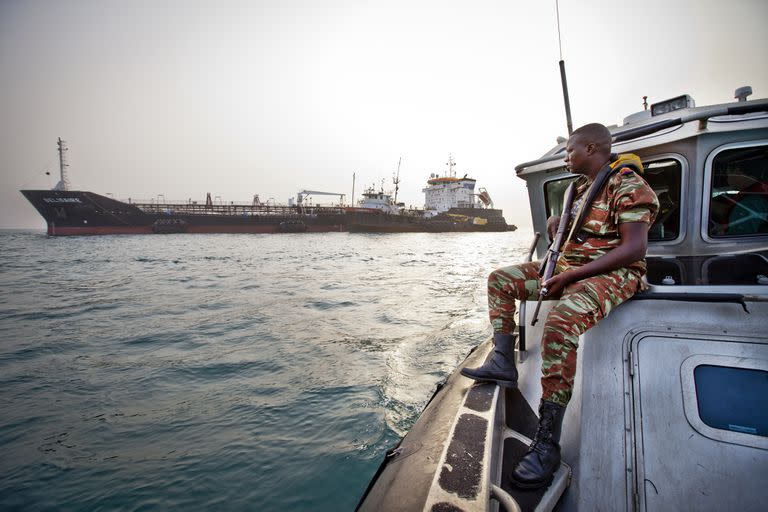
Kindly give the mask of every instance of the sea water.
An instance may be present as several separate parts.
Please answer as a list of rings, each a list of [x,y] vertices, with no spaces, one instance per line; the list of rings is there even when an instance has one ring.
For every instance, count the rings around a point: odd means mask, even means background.
[[[486,275],[495,268],[523,260],[532,234],[522,231],[502,233],[403,234],[167,235],[50,238],[39,232],[0,232],[0,510],[201,510],[352,511],[386,453],[409,430],[437,386],[489,332],[485,291]]]

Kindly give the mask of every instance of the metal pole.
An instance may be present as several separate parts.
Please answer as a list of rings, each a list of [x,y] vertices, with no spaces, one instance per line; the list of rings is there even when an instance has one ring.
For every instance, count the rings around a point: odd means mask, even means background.
[[[567,126],[569,137],[573,132],[569,97],[568,91],[565,68],[562,49],[562,42],[560,30],[559,2],[556,0],[557,25],[560,60],[559,63],[563,93],[566,115]]]
[[[397,176],[393,181],[395,185],[394,203],[396,204],[397,202],[397,196],[399,188],[399,182],[400,182],[399,178],[399,174],[401,162],[401,158],[400,156],[398,163],[397,172]]]
[[[559,63],[563,93],[566,116],[567,126],[569,136],[572,134],[573,130],[569,98],[564,60],[560,60]]]
[[[518,329],[518,362],[522,362],[523,353],[526,351],[526,306],[527,302],[521,299],[519,308],[518,317],[519,322]],[[530,246],[524,262],[531,262],[535,250],[542,233],[538,232],[535,232],[533,241]]]
[[[69,190],[69,185],[65,169],[68,165],[65,160],[64,153],[67,149],[63,140],[59,136],[58,141],[58,148],[60,164],[60,182],[62,190]]]

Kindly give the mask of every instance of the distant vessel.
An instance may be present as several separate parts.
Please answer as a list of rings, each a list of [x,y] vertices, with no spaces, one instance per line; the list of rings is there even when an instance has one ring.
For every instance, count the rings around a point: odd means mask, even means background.
[[[251,204],[215,202],[208,193],[204,203],[190,200],[182,203],[172,202],[122,202],[90,191],[48,190],[21,190],[22,194],[31,202],[47,222],[47,233],[52,236],[81,235],[200,233],[284,233],[345,231],[347,215],[340,207],[325,207],[283,206],[260,202],[257,195]]]
[[[495,209],[487,189],[480,188],[479,193],[475,193],[475,180],[466,176],[457,179],[454,168],[456,164],[450,155],[447,174],[443,176],[433,173],[427,181],[428,186],[423,189],[425,196],[425,208],[421,210],[405,210],[403,203],[398,203],[382,190],[377,192],[372,188],[366,190],[360,207],[375,210],[378,215],[369,215],[357,216],[350,220],[349,230],[353,232],[421,232],[470,231],[502,231],[515,230],[516,226],[507,224],[500,209]],[[397,188],[399,182],[399,176],[394,181]]]
[[[473,199],[474,179],[438,178],[449,181],[432,184],[435,178],[428,181],[426,210],[407,209],[382,190],[367,189],[357,207],[344,206],[344,194],[304,190],[298,193],[296,203],[292,199],[287,206],[261,202],[257,194],[251,203],[224,202],[212,199],[209,192],[204,203],[195,201],[177,202],[161,200],[145,202],[121,201],[91,192],[69,190],[65,158],[65,142],[58,139],[61,179],[53,190],[24,190],[20,191],[46,220],[48,234],[52,236],[81,235],[199,233],[288,233],[350,231],[361,232],[440,232],[463,231],[506,231],[516,228],[506,224],[501,211],[493,208],[484,189],[477,200]],[[339,196],[339,204],[332,206],[310,206],[304,198],[315,195]],[[394,184],[399,185],[399,175]],[[437,192],[431,196],[428,190]]]

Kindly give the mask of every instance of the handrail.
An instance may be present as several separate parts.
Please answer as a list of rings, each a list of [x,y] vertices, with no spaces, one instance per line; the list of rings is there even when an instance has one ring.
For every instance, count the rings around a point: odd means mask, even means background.
[[[518,352],[525,352],[526,348],[525,329],[525,301],[521,299],[519,308],[518,317],[519,324],[518,327]],[[531,262],[533,254],[541,236],[541,232],[535,232],[533,241],[529,248],[527,255],[526,254],[525,262]]]
[[[693,292],[692,293],[646,291],[635,294],[631,300],[665,300],[695,302],[710,302],[714,303],[721,302],[740,304],[746,313],[749,313],[746,302],[767,302],[768,298],[755,295],[746,295],[738,293]]]
[[[491,497],[496,500],[509,512],[521,512],[521,508],[514,498],[500,487],[492,483],[491,488]]]

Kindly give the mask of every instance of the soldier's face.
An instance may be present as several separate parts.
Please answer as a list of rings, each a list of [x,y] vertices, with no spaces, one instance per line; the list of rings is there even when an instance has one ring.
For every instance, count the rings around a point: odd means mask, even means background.
[[[593,144],[585,142],[582,137],[577,135],[572,137],[567,141],[565,163],[569,172],[577,174],[582,174],[587,170],[586,166],[593,149]]]

